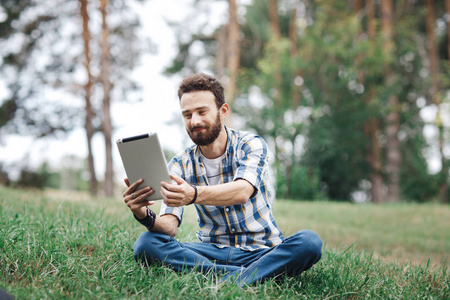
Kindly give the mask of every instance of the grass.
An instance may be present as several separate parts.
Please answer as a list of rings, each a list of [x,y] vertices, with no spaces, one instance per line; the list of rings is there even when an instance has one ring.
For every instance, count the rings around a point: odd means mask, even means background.
[[[322,237],[325,243],[323,258],[315,267],[297,277],[272,280],[255,286],[240,288],[229,284],[219,285],[214,275],[205,276],[195,273],[184,275],[178,274],[163,266],[144,268],[134,261],[132,248],[135,239],[144,230],[133,218],[124,204],[118,199],[91,199],[71,192],[43,193],[32,191],[21,191],[0,187],[0,287],[18,299],[144,299],[349,299],[450,299],[448,262],[450,206],[405,204],[385,205],[354,205],[347,203],[277,201],[274,207],[276,220],[287,236],[303,228],[313,229]],[[195,241],[195,212],[189,207],[177,237],[182,241]]]
[[[437,204],[422,204],[402,203],[378,205],[373,204],[353,205],[348,203],[330,202],[295,202],[281,201],[276,206],[276,211],[278,223],[285,233],[291,234],[302,228],[309,228],[314,230],[325,240],[329,247],[336,248],[343,248],[355,244],[354,248],[361,251],[372,252],[374,256],[388,262],[410,263],[416,265],[422,265],[427,264],[430,258],[430,266],[448,266],[450,250],[450,207]],[[291,206],[296,208],[291,210]]]

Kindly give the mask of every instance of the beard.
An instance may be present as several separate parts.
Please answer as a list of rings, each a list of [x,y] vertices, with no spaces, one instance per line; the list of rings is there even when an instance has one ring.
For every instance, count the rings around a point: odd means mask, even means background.
[[[212,124],[207,124],[205,125],[186,128],[186,130],[192,141],[196,144],[200,146],[204,146],[209,145],[215,141],[219,135],[222,128],[222,126],[220,118],[220,113],[218,113],[215,122]],[[194,130],[202,128],[206,129],[205,132],[197,132]]]

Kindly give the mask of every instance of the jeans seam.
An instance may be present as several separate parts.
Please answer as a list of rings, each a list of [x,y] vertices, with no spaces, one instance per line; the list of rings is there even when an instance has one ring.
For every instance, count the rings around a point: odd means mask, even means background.
[[[228,266],[232,261],[232,260],[235,248],[231,247],[230,246],[230,250],[228,255],[227,264]]]

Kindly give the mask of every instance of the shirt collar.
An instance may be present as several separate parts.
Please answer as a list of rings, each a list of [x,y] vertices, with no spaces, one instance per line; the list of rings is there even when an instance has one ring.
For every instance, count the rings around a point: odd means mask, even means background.
[[[232,152],[231,143],[231,131],[225,124],[224,126],[227,133],[227,141],[226,149],[225,151],[227,157],[228,155],[228,154]],[[198,145],[194,145],[194,152],[195,158],[197,162],[202,163],[202,159],[200,147]]]

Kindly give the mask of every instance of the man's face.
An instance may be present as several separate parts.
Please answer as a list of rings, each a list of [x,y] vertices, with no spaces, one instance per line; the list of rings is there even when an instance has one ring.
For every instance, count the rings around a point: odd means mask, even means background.
[[[209,91],[196,91],[188,93],[182,95],[180,104],[185,125],[187,132],[194,143],[200,146],[205,146],[214,142],[219,135],[222,128],[222,121],[220,112],[216,106],[214,94]]]

